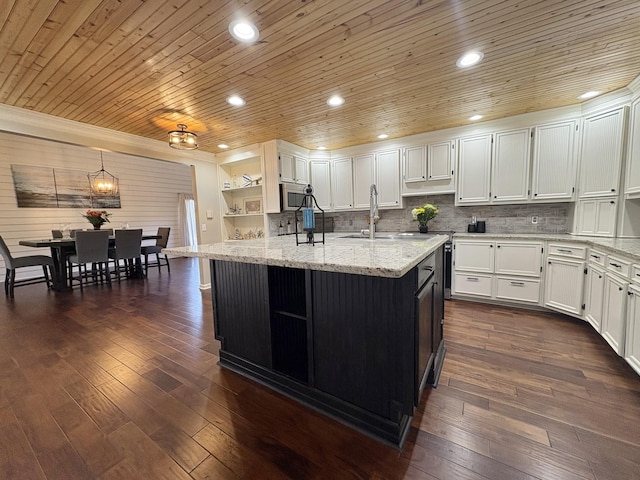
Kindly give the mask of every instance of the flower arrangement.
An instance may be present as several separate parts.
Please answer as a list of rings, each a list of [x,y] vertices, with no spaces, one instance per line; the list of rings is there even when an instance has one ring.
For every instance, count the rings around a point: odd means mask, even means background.
[[[85,218],[93,225],[94,229],[98,229],[105,223],[110,222],[108,216],[112,215],[105,210],[100,211],[94,210],[87,210],[87,212],[81,215]]]
[[[431,203],[426,203],[421,207],[414,208],[411,212],[414,220],[418,221],[419,225],[426,227],[429,220],[434,218],[439,214],[439,209]]]

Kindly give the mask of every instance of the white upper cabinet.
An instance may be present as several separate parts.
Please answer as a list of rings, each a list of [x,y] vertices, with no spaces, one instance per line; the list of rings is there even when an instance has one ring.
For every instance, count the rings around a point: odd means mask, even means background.
[[[282,152],[278,154],[279,162],[280,181],[290,183],[307,184],[309,180],[308,175],[308,160],[301,156]]]
[[[427,178],[427,146],[414,146],[405,148],[403,153],[404,161],[404,170],[403,179],[405,183],[425,182]]]
[[[427,180],[430,182],[445,180],[450,180],[453,174],[452,165],[452,148],[453,144],[450,140],[445,142],[437,143],[428,145],[427,156],[428,161],[427,176]]]
[[[492,167],[492,184],[491,188],[492,202],[497,203],[501,202],[508,203],[522,202],[528,200],[529,181],[531,130],[528,128],[496,133],[494,144]]]
[[[370,186],[376,183],[378,194],[378,206],[382,208],[400,207],[400,162],[398,149],[370,154],[353,156],[354,204],[354,209],[368,209],[370,205]]]
[[[312,160],[309,162],[310,176],[310,182],[313,188],[313,194],[319,207],[327,211],[331,209],[331,189],[330,160]]]
[[[353,181],[352,158],[339,158],[332,161],[332,184],[333,210],[338,211],[349,210],[353,209]]]
[[[575,227],[577,233],[583,235],[614,237],[615,233],[617,210],[617,197],[604,197],[600,198],[591,198],[579,200],[577,207],[577,223]]]
[[[402,182],[401,187],[403,196],[415,196],[419,195],[453,193],[455,189],[452,166],[454,149],[454,141],[443,141],[426,145],[405,147],[402,151]]]
[[[377,186],[379,207],[398,207],[400,204],[400,173],[399,150],[375,153],[375,182]]]
[[[577,133],[578,121],[573,120],[569,121],[535,126],[534,135],[533,160],[533,173],[531,199],[535,201],[555,200],[570,201],[574,198],[576,171],[575,140]]]
[[[581,153],[579,193],[580,197],[608,196],[618,193],[619,189],[622,160],[625,116],[626,107],[621,107],[614,110],[601,114],[585,118]]]
[[[370,186],[375,182],[374,178],[375,172],[374,173],[375,154],[365,154],[363,155],[358,155],[353,157],[354,203],[354,209],[368,209],[370,205]]]
[[[625,193],[628,198],[640,198],[640,98],[632,103],[631,110],[631,116],[629,130],[628,157]]]
[[[461,205],[489,203],[490,199],[490,178],[491,166],[492,134],[459,138],[456,203]]]

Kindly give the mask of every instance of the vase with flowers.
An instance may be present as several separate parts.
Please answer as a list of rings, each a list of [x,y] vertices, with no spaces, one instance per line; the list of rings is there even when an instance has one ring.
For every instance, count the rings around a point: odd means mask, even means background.
[[[85,214],[81,215],[88,220],[93,226],[94,230],[99,230],[101,226],[105,223],[110,222],[109,218],[108,218],[111,214],[104,210],[100,211],[94,210],[87,210]]]
[[[439,208],[434,205],[426,202],[423,206],[414,208],[411,212],[414,220],[418,222],[419,226],[419,231],[422,233],[428,233],[428,222],[439,214]]]

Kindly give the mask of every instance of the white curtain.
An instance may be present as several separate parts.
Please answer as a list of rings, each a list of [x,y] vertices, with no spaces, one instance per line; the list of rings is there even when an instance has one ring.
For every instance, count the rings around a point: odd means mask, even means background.
[[[193,247],[197,246],[197,228],[195,206],[195,201],[193,195],[190,193],[179,193],[179,220],[183,236],[183,245]]]

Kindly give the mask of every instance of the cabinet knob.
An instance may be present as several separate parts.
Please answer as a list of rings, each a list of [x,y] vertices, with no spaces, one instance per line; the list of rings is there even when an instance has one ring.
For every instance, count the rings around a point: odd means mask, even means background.
[[[615,204],[615,201],[611,200],[613,201],[610,201],[610,204]]]
[[[611,192],[614,192],[617,191],[613,188],[612,187]]]
[[[624,289],[621,287],[619,287],[619,291],[622,291]]]

